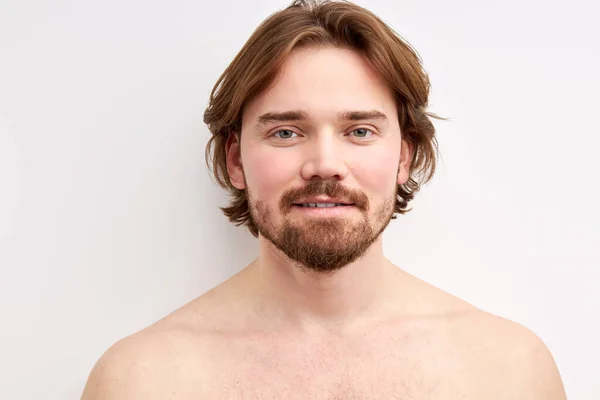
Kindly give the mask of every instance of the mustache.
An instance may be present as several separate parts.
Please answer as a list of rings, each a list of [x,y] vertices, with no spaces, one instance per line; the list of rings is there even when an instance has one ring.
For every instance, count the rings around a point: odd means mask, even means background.
[[[312,180],[306,187],[290,189],[284,193],[280,201],[280,206],[281,210],[286,211],[302,198],[323,195],[334,198],[342,198],[353,203],[359,209],[364,211],[368,210],[369,204],[367,195],[360,191],[348,189],[335,180]]]

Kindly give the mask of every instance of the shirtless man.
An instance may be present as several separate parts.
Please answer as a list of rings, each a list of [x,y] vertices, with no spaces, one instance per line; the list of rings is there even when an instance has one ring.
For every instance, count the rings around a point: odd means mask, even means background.
[[[218,182],[230,191],[233,202],[222,210],[233,222],[245,226],[258,237],[259,257],[227,281],[149,327],[115,343],[93,367],[82,400],[178,399],[493,399],[553,400],[566,399],[563,386],[553,358],[541,340],[527,328],[483,311],[412,276],[383,256],[381,233],[396,214],[403,214],[422,182],[430,178],[435,167],[434,128],[426,111],[429,83],[415,52],[378,18],[363,8],[347,3],[306,4],[298,0],[286,9],[271,16],[260,26],[216,84],[204,117],[213,135],[207,147]]]

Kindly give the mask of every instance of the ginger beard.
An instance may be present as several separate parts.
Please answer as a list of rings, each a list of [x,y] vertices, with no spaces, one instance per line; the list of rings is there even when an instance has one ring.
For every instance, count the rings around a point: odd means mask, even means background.
[[[272,211],[264,201],[254,200],[249,190],[247,192],[250,215],[260,234],[288,257],[304,268],[323,273],[335,271],[360,258],[377,239],[393,218],[397,190],[374,212],[375,222],[371,223],[369,216],[370,204],[366,195],[361,192],[350,191],[334,180],[313,180],[305,188],[288,190],[282,197],[279,203],[279,207],[282,218],[281,227],[274,226]],[[359,222],[351,221],[349,217],[314,218],[306,217],[301,220],[292,220],[289,215],[298,199],[319,195],[326,195],[332,198],[342,198],[351,202],[364,216]]]

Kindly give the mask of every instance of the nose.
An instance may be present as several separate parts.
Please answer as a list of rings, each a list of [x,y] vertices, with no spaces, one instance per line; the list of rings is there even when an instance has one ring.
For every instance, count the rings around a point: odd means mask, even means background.
[[[323,134],[315,137],[307,146],[301,173],[303,178],[307,180],[318,178],[325,180],[330,179],[343,180],[348,174],[348,169],[344,159],[343,145],[335,135],[331,134]]]

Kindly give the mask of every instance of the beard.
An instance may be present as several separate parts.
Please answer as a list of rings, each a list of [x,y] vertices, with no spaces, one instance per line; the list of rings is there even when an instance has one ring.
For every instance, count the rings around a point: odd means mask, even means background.
[[[250,215],[260,235],[269,241],[300,267],[322,273],[330,273],[338,270],[362,257],[385,229],[393,217],[397,189],[374,213],[375,221],[371,221],[369,217],[370,203],[365,193],[348,190],[335,180],[313,180],[305,188],[289,190],[283,195],[279,205],[282,216],[282,224],[278,227],[274,225],[272,212],[264,201],[252,200],[251,192],[247,191]],[[319,218],[304,218],[300,221],[292,221],[287,217],[292,210],[296,199],[319,195],[326,195],[333,198],[345,198],[364,215],[359,222],[349,221],[345,217]]]

